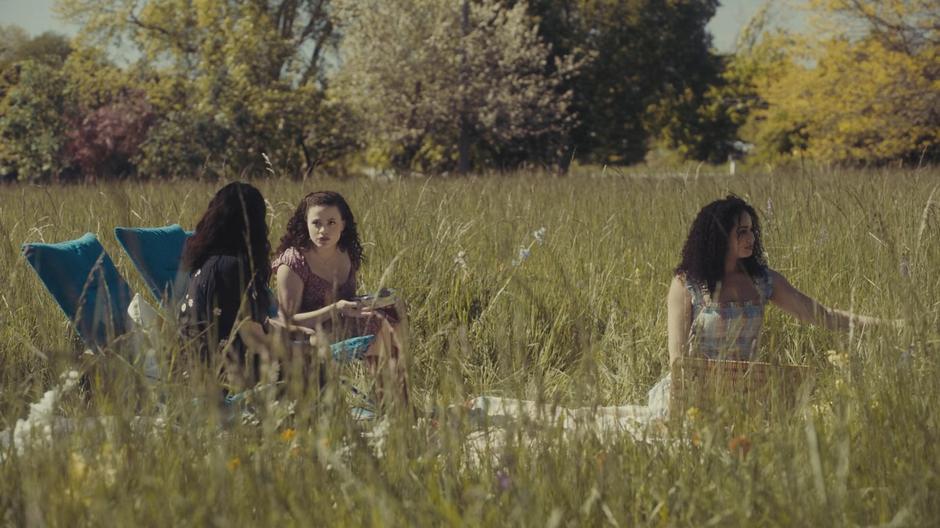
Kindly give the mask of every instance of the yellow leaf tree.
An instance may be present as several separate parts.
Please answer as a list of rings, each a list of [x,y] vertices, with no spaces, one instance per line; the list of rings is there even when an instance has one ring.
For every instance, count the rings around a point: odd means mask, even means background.
[[[812,15],[809,33],[789,39],[782,48],[785,60],[766,70],[754,80],[756,89],[765,104],[753,113],[749,127],[750,137],[765,158],[783,155],[804,155],[819,162],[849,164],[877,164],[894,161],[917,163],[936,159],[940,152],[940,28],[936,22],[940,17],[940,3],[923,0],[814,0],[806,4]]]

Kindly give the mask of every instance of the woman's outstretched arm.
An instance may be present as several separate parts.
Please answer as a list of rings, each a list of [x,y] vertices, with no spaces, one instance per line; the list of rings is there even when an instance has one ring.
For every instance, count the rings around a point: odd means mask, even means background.
[[[676,360],[687,353],[688,343],[691,324],[691,296],[684,283],[684,278],[676,275],[672,281],[667,298],[667,311],[668,345],[670,366],[674,364]]]
[[[824,326],[830,329],[846,331],[854,325],[862,327],[885,322],[879,318],[855,314],[850,312],[827,307],[801,292],[789,283],[785,277],[773,270],[769,270],[773,286],[773,290],[770,300],[778,307],[803,322]]]

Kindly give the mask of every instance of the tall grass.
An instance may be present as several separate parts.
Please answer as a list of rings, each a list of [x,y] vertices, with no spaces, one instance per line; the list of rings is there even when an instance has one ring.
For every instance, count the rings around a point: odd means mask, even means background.
[[[88,373],[90,392],[65,397],[58,413],[72,417],[113,416],[109,427],[89,427],[19,454],[11,450],[0,464],[0,523],[15,525],[131,524],[548,525],[927,525],[939,518],[940,348],[940,173],[883,171],[683,178],[608,173],[557,179],[530,174],[452,180],[256,182],[268,200],[273,244],[301,196],[317,187],[342,191],[354,208],[367,255],[360,288],[393,287],[406,299],[411,323],[411,383],[421,419],[391,418],[381,447],[364,435],[372,428],[351,421],[337,391],[303,395],[289,417],[283,402],[262,401],[257,423],[243,423],[208,404],[201,384],[179,377],[147,387],[135,366],[116,355],[81,356],[64,318],[19,254],[22,242],[64,240],[95,231],[135,291],[147,291],[110,233],[115,225],[194,225],[218,183],[131,183],[92,187],[0,187],[0,350],[0,429],[9,428],[68,367]],[[885,328],[842,334],[801,326],[773,309],[766,322],[761,356],[771,361],[801,363],[817,368],[816,388],[808,404],[783,421],[721,424],[699,417],[663,441],[644,442],[520,423],[480,459],[468,446],[469,422],[446,407],[480,394],[520,397],[573,406],[643,403],[647,389],[666,371],[665,294],[690,222],[702,204],[731,192],[747,198],[760,212],[769,262],[799,288],[827,305],[908,322],[904,329]],[[134,415],[163,416],[161,427],[134,425]],[[161,357],[173,357],[175,344],[169,337],[161,345]],[[827,362],[829,351],[849,356],[844,365]],[[751,449],[729,448],[729,440],[744,437]]]

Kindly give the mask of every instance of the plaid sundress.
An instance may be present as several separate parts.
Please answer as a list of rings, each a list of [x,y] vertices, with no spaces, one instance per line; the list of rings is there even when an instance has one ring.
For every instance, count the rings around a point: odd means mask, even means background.
[[[769,273],[765,272],[752,279],[760,297],[755,301],[733,302],[719,302],[721,286],[721,281],[717,283],[713,294],[707,291],[707,286],[686,280],[686,286],[692,296],[692,321],[689,338],[689,350],[691,355],[713,359],[720,359],[742,361],[751,361],[755,359],[758,347],[766,302],[772,295],[772,283]]]

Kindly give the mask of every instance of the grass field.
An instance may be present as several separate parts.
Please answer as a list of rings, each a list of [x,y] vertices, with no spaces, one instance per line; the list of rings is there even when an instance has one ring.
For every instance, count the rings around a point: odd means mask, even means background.
[[[187,182],[105,185],[94,187],[0,186],[0,430],[12,427],[63,371],[78,367],[92,381],[91,395],[66,394],[56,412],[68,417],[113,416],[112,427],[89,427],[19,453],[9,449],[0,463],[0,525],[524,525],[540,526],[879,525],[902,526],[935,525],[940,511],[940,171],[831,172],[688,178],[608,172],[559,178],[531,175],[451,180],[256,182],[270,203],[271,239],[275,245],[301,195],[325,187],[343,192],[356,214],[367,257],[360,281],[366,291],[383,284],[397,289],[409,305],[412,390],[421,420],[389,419],[387,437],[379,454],[360,434],[370,428],[352,421],[331,391],[299,400],[292,418],[270,401],[255,423],[223,425],[218,408],[197,402],[201,388],[194,380],[168,379],[148,388],[118,353],[82,357],[63,316],[19,253],[23,242],[63,240],[95,232],[135,291],[147,291],[112,236],[115,225],[154,226],[177,223],[191,229],[219,184]],[[729,424],[696,417],[661,442],[637,442],[628,436],[566,435],[551,427],[519,424],[478,464],[465,444],[468,422],[441,409],[481,394],[529,398],[570,406],[644,403],[646,392],[666,371],[665,294],[688,227],[700,206],[731,191],[748,199],[760,211],[769,263],[802,290],[828,306],[908,321],[906,326],[845,335],[799,325],[773,308],[766,322],[761,359],[810,365],[818,374],[810,403],[780,419]],[[161,414],[167,424],[157,430],[130,426],[132,416]],[[172,357],[174,342],[167,339],[160,357]]]

